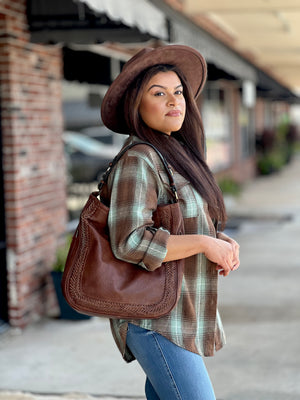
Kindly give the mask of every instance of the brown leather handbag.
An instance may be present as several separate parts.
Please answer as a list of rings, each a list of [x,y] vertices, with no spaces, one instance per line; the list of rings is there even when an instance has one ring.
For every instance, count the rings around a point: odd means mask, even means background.
[[[163,263],[160,267],[151,272],[137,265],[125,262],[116,258],[112,252],[109,240],[107,222],[109,208],[99,200],[102,187],[107,181],[109,174],[116,163],[129,148],[138,144],[147,144],[154,148],[160,157],[167,171],[173,196],[172,203],[159,206],[153,215],[154,227],[163,227],[175,235],[184,233],[183,222],[171,169],[157,149],[149,143],[140,142],[133,143],[122,150],[115,158],[106,171],[98,187],[100,191],[91,193],[87,202],[82,210],[78,226],[72,240],[62,280],[62,291],[69,305],[80,313],[96,316],[103,316],[111,318],[134,319],[155,319],[168,314],[176,304],[180,295],[183,274],[184,260]]]

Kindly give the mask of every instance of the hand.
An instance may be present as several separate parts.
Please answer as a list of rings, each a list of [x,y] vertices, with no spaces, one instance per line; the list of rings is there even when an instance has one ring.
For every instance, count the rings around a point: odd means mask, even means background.
[[[220,271],[220,275],[226,276],[234,269],[237,262],[236,257],[236,247],[232,243],[227,240],[206,236],[204,240],[205,240],[204,253],[207,258],[211,261],[217,264],[216,268]]]
[[[238,269],[240,265],[239,254],[239,249],[240,247],[238,243],[233,239],[229,237],[229,236],[222,232],[218,232],[217,234],[217,238],[227,242],[230,244],[231,244],[233,251],[233,259],[232,261],[233,265],[231,270],[234,271]]]

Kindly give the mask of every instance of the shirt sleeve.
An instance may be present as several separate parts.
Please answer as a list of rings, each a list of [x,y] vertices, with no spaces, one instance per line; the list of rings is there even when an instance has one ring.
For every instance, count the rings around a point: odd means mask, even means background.
[[[170,235],[169,231],[161,227],[155,227],[152,216],[157,207],[160,179],[155,165],[147,155],[140,152],[137,153],[135,149],[131,149],[124,155],[114,168],[110,176],[109,185],[111,186],[110,209],[108,219],[109,232],[112,251],[116,257],[125,261],[137,264],[150,271],[160,267],[167,252],[167,242]]]

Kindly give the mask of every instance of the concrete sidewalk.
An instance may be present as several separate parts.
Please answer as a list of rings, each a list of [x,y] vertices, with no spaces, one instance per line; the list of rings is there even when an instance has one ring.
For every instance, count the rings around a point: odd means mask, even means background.
[[[115,399],[122,400],[127,400],[130,398],[116,397],[107,397],[99,396],[95,397],[90,395],[77,393],[71,393],[63,395],[48,395],[36,394],[20,392],[15,392],[8,391],[4,392],[0,392],[0,400],[65,400],[97,400],[95,399],[102,400],[111,400]]]
[[[128,400],[129,397],[124,398],[122,397],[109,397],[97,396],[97,397],[85,394],[75,393],[70,393],[62,395],[52,395],[38,394],[19,392],[14,392],[9,391],[5,392],[0,392],[0,400],[98,400],[111,400],[115,399],[122,400]]]
[[[300,292],[299,288],[300,256],[299,246],[300,232],[300,159],[297,158],[279,174],[268,177],[261,177],[247,185],[239,199],[229,203],[229,213],[240,226],[232,233],[241,245],[241,268],[228,277],[220,279],[219,307],[227,336],[227,345],[212,358],[205,359],[218,399],[227,400],[300,400],[300,342],[299,338],[300,324]],[[87,321],[68,321],[49,319],[38,322],[21,332],[12,329],[0,336],[0,400],[55,400],[64,398],[74,400],[107,399],[144,399],[144,375],[136,362],[127,365],[121,358],[111,337],[107,320],[95,318]]]

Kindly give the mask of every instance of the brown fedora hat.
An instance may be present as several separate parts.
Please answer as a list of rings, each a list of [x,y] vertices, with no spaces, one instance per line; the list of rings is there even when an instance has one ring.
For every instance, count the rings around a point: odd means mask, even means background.
[[[182,45],[168,45],[152,49],[154,48],[146,48],[140,51],[125,64],[122,71],[110,86],[102,102],[101,109],[101,115],[103,123],[110,129],[116,132],[125,134],[129,133],[124,120],[120,114],[121,111],[119,105],[128,87],[142,71],[152,66],[160,64],[169,64],[178,67],[188,81],[192,89],[195,99],[199,95],[206,81],[207,69],[205,60],[199,52],[190,47]]]

